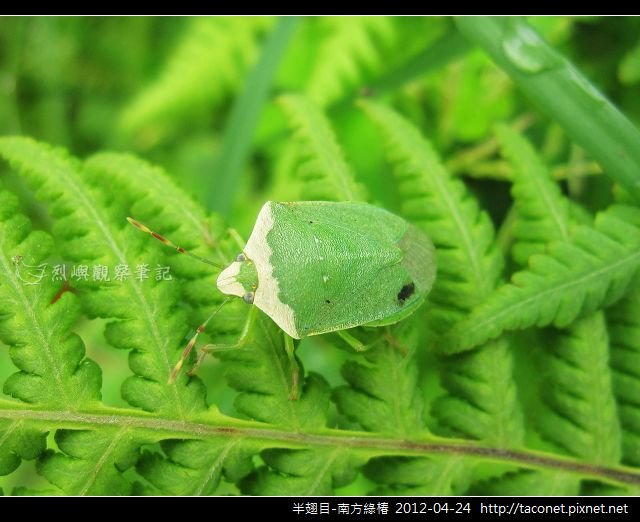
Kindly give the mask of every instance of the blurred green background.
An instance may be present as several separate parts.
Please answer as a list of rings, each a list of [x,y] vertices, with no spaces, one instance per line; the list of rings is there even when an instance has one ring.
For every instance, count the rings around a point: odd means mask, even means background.
[[[0,17],[0,135],[20,134],[67,148],[75,156],[84,157],[101,150],[128,151],[164,168],[183,189],[210,211],[218,211],[246,237],[265,199],[296,199],[297,189],[292,181],[291,133],[277,99],[281,93],[302,92],[325,111],[354,170],[373,202],[397,211],[398,198],[376,129],[354,103],[361,96],[383,99],[415,122],[436,146],[451,171],[465,178],[499,227],[510,205],[508,164],[499,157],[491,126],[507,120],[526,132],[569,194],[593,211],[611,202],[611,183],[582,149],[572,144],[563,131],[524,99],[509,77],[461,35],[450,18],[368,17],[273,18],[269,17]],[[567,57],[636,124],[640,124],[640,18],[535,17],[528,20],[551,45]],[[93,320],[78,326],[90,356],[103,366],[105,403],[122,406],[118,387],[127,373],[127,354],[107,347],[102,335],[104,322]],[[340,382],[339,362],[349,356],[336,350],[312,350],[301,346],[306,368],[318,369],[333,384]],[[15,176],[2,176],[3,184],[20,195],[22,207],[39,229],[51,227],[47,211]],[[222,379],[219,364],[212,362],[204,365],[201,374],[210,387],[210,400],[231,411],[232,395],[214,384]],[[0,382],[14,371],[6,350],[0,350]],[[23,483],[28,465],[7,480]],[[322,338],[309,342],[322,347]]]
[[[448,18],[330,17],[279,20],[265,17],[161,18],[83,17],[1,17],[0,26],[0,134],[22,134],[65,147],[80,157],[105,149],[133,152],[164,167],[193,195],[209,208],[224,207],[232,200],[234,224],[239,218],[247,226],[253,214],[242,211],[275,193],[284,198],[276,178],[288,137],[285,119],[274,101],[280,92],[302,91],[327,111],[342,144],[373,199],[393,208],[395,196],[390,178],[385,175],[377,134],[351,102],[361,94],[386,98],[418,124],[458,172],[486,179],[498,178],[504,165],[496,164],[491,155],[479,158],[461,158],[463,151],[491,137],[491,125],[497,121],[518,121],[536,138],[549,162],[561,165],[582,161],[582,153],[570,147],[562,132],[534,111],[514,88],[512,82],[484,54],[465,41]],[[640,117],[640,18],[585,18],[543,17],[529,20],[553,46],[575,63],[635,123]],[[264,93],[264,102],[250,108],[230,126],[236,108],[246,90],[250,101]],[[227,193],[218,193],[223,178],[231,178],[229,166],[239,182]],[[246,142],[251,147],[240,153],[240,176],[232,149]],[[489,207],[500,206],[499,191],[491,190]]]

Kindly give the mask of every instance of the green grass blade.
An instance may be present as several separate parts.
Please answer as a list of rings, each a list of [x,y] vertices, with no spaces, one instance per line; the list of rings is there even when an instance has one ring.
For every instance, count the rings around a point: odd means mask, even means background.
[[[626,188],[636,200],[640,200],[640,131],[621,113],[566,59],[549,46],[527,23],[520,19],[488,17],[461,17],[456,21],[462,33],[485,50],[535,104],[565,129],[569,135],[601,164],[605,173]]]
[[[298,23],[298,19],[294,17],[281,17],[266,42],[257,63],[247,77],[244,88],[232,107],[226,130],[223,139],[221,152],[217,162],[216,182],[207,184],[204,199],[208,208],[226,215],[230,212],[243,170],[249,156],[254,131],[282,57],[289,41]]]

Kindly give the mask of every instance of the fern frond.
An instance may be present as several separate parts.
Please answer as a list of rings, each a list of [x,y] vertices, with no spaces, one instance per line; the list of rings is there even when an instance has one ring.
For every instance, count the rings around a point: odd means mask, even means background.
[[[297,170],[297,175],[301,178],[304,199],[315,200],[342,201],[359,201],[364,199],[363,188],[356,183],[351,168],[346,161],[328,119],[321,110],[306,98],[300,95],[287,95],[279,98],[280,103],[294,132],[295,144],[299,152],[300,163]]]
[[[244,348],[220,353],[218,357],[225,362],[226,368],[225,376],[231,386],[239,392],[234,404],[237,409],[245,418],[285,426],[295,431],[325,426],[329,407],[329,389],[327,383],[319,375],[311,374],[303,380],[299,400],[293,401],[288,399],[292,384],[292,364],[286,353],[284,342],[284,333],[262,312],[252,308],[249,318],[248,335]]]
[[[620,432],[609,367],[609,344],[603,312],[598,312],[574,322],[569,329],[553,332],[547,348],[549,352],[543,361],[542,398],[548,408],[539,417],[537,424],[543,436],[568,453],[597,464],[614,464],[619,462],[621,441]]]
[[[540,391],[544,406],[536,417],[536,427],[543,437],[564,452],[598,464],[612,464],[620,461],[620,432],[608,363],[609,345],[602,312],[596,312],[571,324],[565,330],[548,330],[538,354]],[[531,255],[544,253],[551,241],[570,241],[570,229],[573,224],[570,203],[564,196],[537,154],[526,140],[508,127],[499,127],[498,132],[505,154],[514,166],[514,184],[512,189],[517,215],[514,230],[516,241],[513,250],[515,261],[523,265]],[[580,488],[580,482],[574,477],[567,477],[561,473],[551,477],[545,474],[547,481],[560,484],[576,495]],[[516,473],[502,481],[504,486],[519,485],[523,477]],[[541,484],[534,475],[524,475],[533,485]]]
[[[207,113],[236,89],[241,83],[247,69],[252,63],[257,52],[259,37],[273,21],[268,17],[199,17],[193,19],[183,38],[157,79],[145,88],[123,111],[120,118],[120,126],[124,132],[129,133],[147,129],[146,141],[155,140],[159,137],[152,134],[166,132],[167,128],[182,120],[196,118],[201,114]]]
[[[524,266],[531,255],[544,253],[549,242],[553,240],[567,240],[569,236],[569,202],[562,195],[559,187],[529,142],[517,132],[508,126],[502,125],[497,127],[497,134],[502,146],[503,154],[513,166],[513,183],[511,191],[516,203],[518,218],[513,228],[515,243],[512,248],[514,261]]]
[[[397,457],[382,457],[371,459],[363,469],[364,475],[381,485],[374,494],[387,495],[458,495],[468,490],[468,469],[469,461],[458,457],[440,458],[435,457],[430,459]]]
[[[61,493],[78,496],[91,495],[124,495],[131,494],[132,484],[121,474],[134,463],[137,456],[138,448],[143,441],[137,440],[128,427],[124,426],[117,428],[109,428],[98,430],[67,430],[61,429],[56,432],[55,439],[59,451],[48,450],[39,460],[37,464],[38,472],[58,488]]]
[[[366,101],[359,104],[379,127],[384,135],[390,161],[393,165],[402,202],[402,214],[427,232],[436,246],[438,258],[438,275],[429,298],[432,306],[429,312],[430,322],[437,333],[444,331],[490,294],[499,279],[504,262],[495,244],[493,227],[487,214],[480,210],[476,201],[468,192],[461,181],[452,177],[444,168],[432,146],[411,123],[389,108],[377,103]]]
[[[51,273],[47,274],[47,257],[51,253],[52,243],[49,236],[41,232],[31,232],[30,222],[17,212],[17,199],[9,192],[0,192],[0,199],[0,305],[0,339],[10,347],[11,358],[20,371],[10,376],[4,385],[4,392],[25,402],[45,404],[65,410],[72,411],[100,400],[101,373],[99,367],[91,360],[85,357],[84,345],[78,336],[69,331],[78,316],[80,311],[75,295],[67,291],[52,304],[59,289],[52,280]],[[15,264],[15,256],[22,256],[23,260]]]
[[[200,381],[182,376],[174,386],[167,385],[167,379],[183,348],[186,326],[186,314],[177,309],[178,294],[174,281],[156,281],[154,276],[146,280],[136,278],[134,272],[136,266],[146,264],[153,269],[158,265],[163,266],[161,254],[149,244],[148,240],[125,222],[126,212],[114,201],[108,201],[100,191],[91,189],[82,175],[79,162],[68,158],[66,153],[25,138],[0,138],[0,152],[37,192],[38,196],[48,202],[51,215],[56,219],[54,230],[64,253],[71,260],[89,265],[99,264],[111,267],[111,281],[101,285],[91,280],[72,282],[82,288],[80,298],[89,315],[117,319],[108,324],[105,334],[108,341],[114,346],[133,350],[129,362],[135,375],[123,383],[123,395],[131,404],[153,411],[162,411],[183,418],[204,408],[204,387]],[[131,276],[121,281],[114,280],[114,270],[117,265],[130,267]],[[112,226],[113,222],[122,223],[121,228]]]
[[[534,256],[530,261],[529,269],[514,275],[511,283],[501,287],[449,332],[443,342],[443,350],[449,354],[472,348],[509,330],[516,330],[536,326],[554,325],[558,327],[566,326],[579,317],[587,315],[614,302],[624,295],[630,282],[640,269],[640,211],[633,207],[616,205],[596,216],[594,227],[579,226],[569,241],[557,242],[549,246],[549,254]]]
[[[615,393],[618,403],[618,413],[622,427],[622,440],[623,462],[635,466],[640,466],[640,285],[636,282],[626,296],[607,311],[611,348],[610,362],[613,373],[613,382]]]
[[[461,52],[462,45],[453,38],[446,39],[446,32],[452,33],[448,20],[418,17],[355,17],[326,17],[308,20],[305,29],[312,35],[318,35],[315,45],[304,50],[303,64],[297,63],[298,76],[302,72],[302,81],[288,81],[289,89],[302,89],[313,102],[325,108],[356,96],[361,89],[369,87],[386,91],[405,84],[446,63]]]
[[[499,446],[517,446],[522,443],[524,436],[523,414],[518,400],[517,391],[512,373],[514,364],[509,345],[504,338],[483,344],[477,351],[443,359],[444,366],[441,376],[442,384],[449,393],[437,399],[433,406],[434,413],[448,434],[474,439],[487,440]]]
[[[482,481],[473,485],[470,494],[479,495],[520,495],[525,492],[529,495],[552,496],[579,495],[580,491],[580,482],[575,475],[562,472],[534,471],[528,469],[508,473],[498,478]]]
[[[385,137],[389,156],[399,183],[403,215],[424,229],[435,243],[438,259],[438,272],[434,287],[429,297],[428,320],[435,333],[444,331],[490,294],[499,279],[503,265],[503,260],[494,240],[494,231],[488,216],[481,211],[460,180],[454,178],[445,170],[431,145],[413,125],[389,108],[377,103],[363,102],[361,106],[380,128]],[[445,362],[442,381],[449,394],[435,401],[433,412],[449,433],[492,441],[499,445],[519,444],[524,434],[521,413],[512,376],[513,361],[505,340],[489,344],[468,356],[451,359]]]
[[[241,481],[240,485],[243,492],[250,494],[283,495],[333,495],[335,488],[346,486],[355,479],[358,469],[365,459],[355,457],[350,451],[337,447],[329,450],[285,450],[273,449],[263,451],[261,455],[266,465]]]
[[[170,238],[187,250],[222,265],[229,263],[237,254],[238,246],[227,233],[223,221],[216,215],[208,216],[193,200],[184,193],[162,169],[130,155],[113,153],[99,153],[86,160],[83,171],[89,182],[97,188],[106,178],[118,193],[120,204],[127,209],[128,214],[143,222],[152,229]],[[149,247],[167,254],[167,260],[175,277],[180,280],[180,291],[184,299],[197,310],[196,317],[192,318],[191,325],[194,329],[222,302],[223,296],[216,289],[217,270],[177,253],[172,253],[158,243]],[[223,335],[234,343],[240,333],[246,313],[238,313],[238,306],[227,306],[213,319],[208,329]]]
[[[263,313],[253,309],[248,318],[247,335],[244,346],[240,349],[220,353],[218,357],[224,362],[226,369],[225,375],[230,385],[239,392],[234,403],[239,413],[246,418],[284,427],[295,432],[302,432],[326,426],[329,403],[329,390],[325,380],[312,373],[301,382],[299,399],[295,401],[288,400],[292,384],[292,367],[285,350],[283,332]],[[313,451],[269,448],[260,453],[266,464],[254,470],[248,463],[233,466],[232,474],[238,479],[246,475],[240,483],[241,490],[247,493],[275,494],[330,494],[332,485],[342,484],[336,477],[343,474],[340,469],[351,469],[344,460],[352,457],[334,449],[319,449]],[[178,490],[185,476],[192,476],[195,480],[187,490],[189,494],[202,494],[206,491],[214,491],[219,480],[222,467],[231,466],[235,460],[247,459],[247,445],[233,440],[222,443],[203,441],[201,445],[190,442],[183,443],[200,449],[202,455],[197,459],[188,456],[180,441],[172,442],[165,450],[167,457],[148,453],[137,470],[163,491],[168,493]],[[161,481],[157,478],[159,470],[164,474]]]
[[[164,440],[161,445],[164,455],[155,452],[145,451],[136,465],[137,472],[144,477],[162,493],[172,495],[212,495],[216,492],[223,477],[232,482],[237,482],[253,469],[250,457],[260,449],[238,438],[227,438],[220,440]]]
[[[393,434],[401,438],[406,438],[421,432],[427,433],[423,418],[423,403],[418,384],[418,369],[415,357],[418,345],[418,337],[415,325],[408,321],[404,321],[388,330],[388,341],[364,353],[365,362],[349,361],[342,366],[342,374],[349,386],[341,386],[334,390],[333,397],[341,413],[368,431]]]
[[[245,345],[240,349],[222,352],[218,356],[226,365],[226,377],[230,385],[239,392],[235,400],[235,407],[241,415],[247,418],[276,425],[295,432],[302,432],[326,426],[329,404],[329,390],[325,381],[318,375],[310,374],[301,382],[299,398],[296,402],[289,399],[292,383],[292,367],[285,350],[283,332],[263,313],[253,309],[249,317]],[[240,483],[241,490],[246,493],[275,494],[330,494],[333,486],[344,484],[345,472],[352,481],[353,457],[349,452],[340,448],[318,449],[313,451],[269,448],[260,453],[265,464],[252,471],[250,464],[234,465],[236,478],[247,475]],[[172,442],[166,459],[157,454],[145,456],[139,469],[140,473],[165,492],[176,491],[184,476],[193,476],[195,481],[188,490],[189,494],[202,493],[206,490],[213,491],[220,478],[221,467],[240,459],[247,459],[247,446],[231,439],[223,444],[204,442],[198,446],[203,454],[197,459],[188,457],[180,442]],[[163,472],[162,482],[157,478],[159,469]],[[209,482],[203,483],[204,477],[211,475]],[[195,443],[185,442],[193,447]]]
[[[311,100],[322,107],[342,98],[345,92],[364,83],[364,78],[383,69],[383,61],[380,55],[383,47],[388,47],[398,38],[391,18],[386,17],[328,17],[317,21],[324,26],[325,37],[322,41],[318,50],[315,65],[308,81],[306,92]]]
[[[20,371],[10,376],[4,384],[3,392],[23,401],[68,411],[74,411],[96,403],[100,399],[101,373],[95,362],[85,357],[84,345],[79,337],[69,330],[80,314],[76,297],[68,291],[52,304],[59,289],[46,270],[52,244],[51,238],[43,232],[32,232],[30,222],[18,212],[17,198],[8,192],[0,191],[0,339],[10,347],[11,358]],[[46,429],[37,428],[21,419],[0,420],[0,475],[8,474],[18,467],[22,459],[34,459],[42,453],[46,446]],[[14,263],[15,256],[22,256],[24,262]],[[26,266],[44,267],[44,273],[37,269],[31,269]]]

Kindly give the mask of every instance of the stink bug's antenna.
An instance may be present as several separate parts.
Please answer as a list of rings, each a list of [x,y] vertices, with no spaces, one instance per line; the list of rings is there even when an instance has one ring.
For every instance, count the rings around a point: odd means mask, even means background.
[[[184,363],[194,346],[200,333],[205,329],[208,323],[227,303],[232,297],[227,297],[206,320],[206,321],[197,328],[196,332],[190,340],[184,350],[178,362],[171,373],[168,380],[168,384],[173,384]]]
[[[143,224],[130,217],[126,217],[127,221],[132,225],[142,231],[149,234],[153,237],[161,242],[165,245],[176,250],[178,252],[189,256],[199,261],[215,267],[221,270],[222,266],[209,260],[187,251],[183,248],[176,245],[168,239],[151,230]]]

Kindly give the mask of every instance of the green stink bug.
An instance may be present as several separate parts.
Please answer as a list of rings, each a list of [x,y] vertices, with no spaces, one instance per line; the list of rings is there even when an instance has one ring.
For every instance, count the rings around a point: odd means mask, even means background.
[[[252,232],[242,252],[217,278],[217,287],[222,293],[239,297],[263,311],[291,338],[296,339],[361,326],[381,326],[393,324],[413,313],[424,301],[434,281],[436,271],[435,250],[429,238],[416,227],[390,212],[364,203],[344,202],[295,202],[285,203],[268,201],[261,208]],[[206,322],[200,326],[185,350],[170,379],[173,380],[208,321],[228,301],[226,300]],[[187,252],[129,217],[132,224],[182,253],[207,261]],[[289,338],[288,350],[293,361],[293,344]]]

